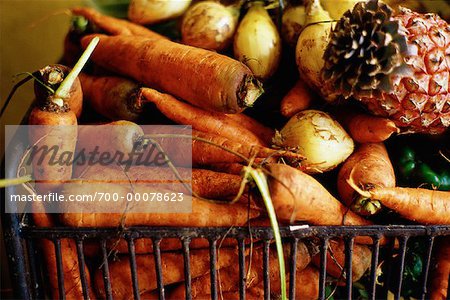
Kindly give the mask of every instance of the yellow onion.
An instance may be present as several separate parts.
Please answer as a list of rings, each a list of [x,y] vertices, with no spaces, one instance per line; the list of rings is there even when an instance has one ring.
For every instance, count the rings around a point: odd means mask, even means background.
[[[282,37],[287,44],[293,47],[295,47],[302,29],[305,24],[305,6],[290,6],[283,12],[282,19],[282,28],[281,33]]]
[[[321,4],[322,4],[324,9],[328,12],[332,19],[337,20],[339,20],[347,10],[349,10],[353,9],[354,5],[362,0],[321,0]]]
[[[307,26],[304,28],[299,37],[296,48],[296,61],[300,75],[311,87],[317,91],[320,91],[321,86],[323,85],[320,73],[324,65],[324,61],[323,57],[326,47],[329,42],[329,37],[333,24],[329,15],[321,6],[319,0],[313,0],[308,4],[306,12],[306,22]]]
[[[182,40],[184,44],[216,51],[222,50],[229,46],[232,41],[237,24],[239,12],[234,6],[227,7],[219,3],[211,1],[203,1],[195,4],[189,8],[184,16],[181,28]]]
[[[152,24],[156,23],[181,16],[186,10],[189,6],[192,0],[131,0],[128,10],[128,17],[132,22],[140,24]]]
[[[280,61],[281,51],[281,42],[278,30],[263,5],[263,2],[255,1],[252,5],[240,23],[236,32],[234,42],[234,54],[235,58],[247,65],[256,77],[262,80],[266,79],[273,75],[277,69]]]
[[[293,116],[281,130],[274,135],[273,143],[277,146],[283,148],[295,149],[306,158],[302,163],[302,168],[309,173],[318,173],[330,170],[334,168],[350,156],[354,149],[354,142],[338,122],[325,112],[314,110],[305,110]]]

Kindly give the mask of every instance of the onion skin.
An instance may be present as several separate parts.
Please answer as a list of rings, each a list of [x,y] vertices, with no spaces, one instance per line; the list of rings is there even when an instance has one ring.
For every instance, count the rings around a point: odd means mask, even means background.
[[[283,12],[282,19],[282,27],[281,34],[284,41],[291,47],[295,48],[300,34],[302,29],[306,22],[305,17],[306,14],[304,6],[290,6]]]
[[[305,110],[297,114],[290,119],[281,131],[277,132],[273,140],[274,145],[283,148],[294,148],[300,154],[307,158],[301,163],[301,169],[308,173],[319,173],[331,170],[341,163],[351,155],[354,149],[354,143],[350,136],[347,134],[340,124],[324,112],[315,110]]]
[[[318,92],[324,84],[320,74],[324,64],[323,56],[326,48],[329,42],[329,37],[333,26],[333,22],[328,22],[332,19],[327,12],[320,6],[319,0],[315,0],[307,7],[306,24],[311,24],[303,29],[299,37],[296,47],[296,61],[300,75],[305,82],[312,88]],[[316,23],[318,22],[327,22],[325,23]]]
[[[324,9],[328,12],[332,19],[337,20],[339,20],[347,10],[351,10],[355,5],[357,3],[361,1],[362,0],[321,0],[321,3]]]
[[[181,16],[184,13],[191,3],[191,0],[135,0],[131,0],[128,10],[128,17],[132,22],[145,25],[152,24],[171,19]]]
[[[275,25],[271,19],[262,2],[258,1],[253,3],[249,10],[240,23],[236,32],[234,42],[234,54],[235,58],[247,65],[258,79],[265,80],[274,74],[278,67],[281,55],[281,38]]]
[[[231,7],[227,7],[219,3],[211,1],[202,1],[189,8],[184,16],[181,28],[182,39],[182,43],[192,46],[212,50],[219,51],[225,49],[231,44],[237,25],[239,11]]]

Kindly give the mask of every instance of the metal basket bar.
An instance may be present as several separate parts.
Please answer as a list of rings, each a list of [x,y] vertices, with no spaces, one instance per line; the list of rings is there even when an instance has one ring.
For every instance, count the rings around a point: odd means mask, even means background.
[[[388,247],[387,258],[385,262],[386,266],[387,264],[387,269],[385,273],[386,275],[384,280],[386,284],[384,286],[381,297],[386,298],[388,294],[390,285],[392,269],[393,260],[393,256],[395,249],[395,241],[391,240],[389,243]]]
[[[106,297],[106,299],[111,300],[112,298],[112,291],[109,271],[108,256],[106,244],[106,240],[103,239],[101,242],[102,258],[102,268],[103,276],[104,286]]]
[[[224,227],[214,227],[213,229],[208,227],[195,228],[161,227],[132,227],[121,229],[120,233],[117,232],[117,228],[80,228],[58,227],[45,228],[29,226],[21,228],[19,231],[22,237],[29,238],[39,238],[43,237],[52,239],[68,237],[69,238],[109,239],[115,237],[133,236],[133,238],[155,238],[180,237],[215,239],[224,236],[235,238],[240,236],[243,230],[249,230],[245,227],[236,227],[231,229]],[[437,225],[433,226],[409,225],[406,227],[402,225],[381,225],[377,226],[337,226],[332,228],[323,226],[313,226],[293,231],[288,227],[281,227],[280,232],[282,237],[293,238],[306,238],[310,237],[325,238],[346,238],[357,236],[374,236],[381,233],[384,237],[413,236],[433,236],[450,235],[450,225]],[[268,239],[273,240],[273,232],[271,228],[263,227],[252,227],[252,237],[255,239]]]
[[[407,244],[409,238],[410,237],[406,236],[404,237],[400,237],[400,265],[398,273],[398,279],[397,277],[398,282],[397,289],[395,292],[394,299],[399,300],[400,298],[402,286],[403,276],[405,261],[406,254]]]
[[[61,240],[57,238],[54,242],[56,258],[57,273],[58,281],[59,295],[60,299],[64,300],[66,298],[64,284],[64,275],[62,262],[61,251]]]
[[[214,239],[209,241],[210,243],[210,248],[209,246],[210,252],[210,270],[211,290],[211,295],[212,299],[218,299],[217,284],[217,270],[216,266],[217,256],[217,241],[218,240]]]
[[[82,287],[83,295],[84,299],[89,299],[89,291],[85,269],[86,265],[85,264],[85,258],[83,248],[83,240],[79,239],[75,241],[77,242],[76,243],[78,260],[79,270],[81,278]]]
[[[157,238],[153,240],[153,252],[155,264],[155,269],[157,282],[157,286],[159,293],[159,298],[160,300],[164,300],[165,298],[165,291],[163,277],[162,264],[161,251],[160,247],[161,243],[161,239]],[[152,270],[148,270],[149,273]]]
[[[137,270],[136,260],[135,249],[134,241],[131,237],[127,240],[128,244],[129,258],[131,271],[132,283],[134,299],[139,300],[140,298]]]
[[[191,290],[192,289],[191,282],[192,281],[190,269],[190,250],[189,248],[190,240],[189,238],[185,238],[183,239],[182,240],[183,251],[184,265],[184,269],[185,289],[185,296],[186,300],[190,300],[192,299]]]
[[[297,257],[297,253],[298,239],[294,238],[291,243],[290,257],[290,261],[289,290],[289,299],[295,299],[296,293],[296,273]]]
[[[347,298],[352,300],[352,286],[353,288],[352,282],[353,284],[352,275],[352,268],[353,248],[354,240],[355,239],[351,238],[345,240],[345,260],[346,280]]]
[[[238,244],[239,264],[239,295],[240,299],[245,299],[246,281],[246,276],[245,271],[246,273],[245,262],[245,243],[243,238],[238,238]]]
[[[429,237],[428,242],[427,249],[427,253],[425,259],[425,264],[423,276],[422,281],[422,294],[420,298],[423,300],[424,299],[427,292],[427,287],[428,277],[430,266],[434,242],[434,237]],[[450,293],[447,294],[450,295]]]
[[[382,237],[378,236],[374,236],[373,239],[374,243],[372,247],[371,269],[370,276],[370,292],[369,290],[370,299],[375,300],[376,298],[376,287],[377,271],[379,256],[380,238]]]
[[[264,240],[263,251],[263,271],[264,277],[263,275],[264,287],[264,299],[269,300],[270,298],[270,289],[271,291],[270,282],[269,272],[270,268],[270,261],[269,257],[270,253],[270,240]]]
[[[26,241],[26,245],[28,257],[30,273],[30,284],[32,288],[31,294],[34,299],[38,299],[41,298],[38,291],[40,290],[38,286],[42,286],[38,283],[37,265],[35,251],[34,247],[34,243],[32,239],[27,239]]]
[[[326,271],[327,259],[328,241],[330,241],[326,238],[322,240],[322,242],[320,251],[320,260],[319,281],[319,298],[320,300],[324,300],[325,298],[325,291]]]

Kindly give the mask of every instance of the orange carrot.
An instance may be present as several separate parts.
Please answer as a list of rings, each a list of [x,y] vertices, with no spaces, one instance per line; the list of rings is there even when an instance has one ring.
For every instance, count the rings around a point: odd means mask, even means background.
[[[142,88],[141,93],[146,100],[156,105],[157,109],[163,113],[167,117],[178,124],[187,125],[191,125],[193,129],[218,135],[234,140],[254,145],[268,145],[258,137],[258,135],[249,130],[242,124],[237,122],[223,114],[218,112],[206,111],[200,108],[194,107],[175,98],[168,94],[161,93],[153,89],[147,88]]]
[[[162,188],[173,190],[178,190],[187,192],[171,169],[162,167],[138,166],[132,166],[125,172],[121,167],[116,165],[108,166],[95,165],[89,167],[81,174],[80,178],[86,181],[93,180],[105,183],[127,183],[131,181],[134,184],[151,184],[155,183]],[[227,199],[227,197],[238,195],[242,180],[241,176],[201,169],[196,169],[176,168],[182,179],[189,178],[191,179],[192,190],[194,194],[200,197],[212,199]]]
[[[260,84],[254,77],[249,68],[237,61],[226,56],[205,50],[175,43],[165,39],[153,39],[120,35],[110,37],[102,35],[92,35],[82,38],[82,45],[86,46],[89,41],[96,36],[100,37],[100,43],[93,56],[93,61],[101,66],[141,82],[148,86],[164,91],[204,109],[230,113],[237,113],[252,105],[262,92]]]
[[[127,21],[128,20],[119,19],[102,14],[95,10],[91,8],[85,7],[78,7],[76,8],[72,8],[71,11],[75,16],[81,16],[85,18],[89,22],[91,27],[96,28],[98,33],[105,33],[109,35],[118,35],[141,36],[151,38],[160,38],[165,39],[167,38],[143,26]]]
[[[145,213],[141,208],[147,204],[142,202],[143,206],[136,204],[128,207],[127,195],[131,193],[143,195],[153,192],[163,193],[168,191],[163,189],[151,190],[146,185],[136,184],[87,184],[81,181],[65,186],[61,193],[69,197],[69,195],[82,195],[93,198],[100,191],[107,191],[118,196],[118,201],[113,203],[115,208],[118,213],[98,213],[99,209],[105,204],[100,201],[96,201],[83,203],[83,212],[80,212],[78,203],[74,202],[64,202],[64,211],[70,211],[74,213],[64,213],[60,215],[61,221],[68,226],[79,227],[116,227],[121,225],[126,226],[164,226],[183,227],[190,226],[194,227],[198,226],[202,227],[241,226],[247,223],[247,220],[259,216],[259,211],[255,209],[248,209],[248,205],[238,203],[231,205],[226,203],[222,204],[201,200],[192,196],[192,213],[167,213],[163,212]],[[159,202],[158,207],[159,211],[163,211],[172,207],[173,203],[167,202]],[[187,200],[187,196],[183,195]]]
[[[93,109],[100,114],[112,120],[121,120],[136,121],[142,113],[142,106],[138,97],[140,89],[140,85],[131,80],[113,76],[93,76],[85,74],[80,74],[80,78],[83,91],[84,99],[89,102]]]
[[[322,225],[369,225],[372,223],[350,211],[335,198],[317,181],[313,177],[287,165],[279,164],[270,164],[267,168],[270,174],[268,177],[269,187],[273,203],[278,219],[284,221],[306,221],[313,224]]]
[[[132,288],[131,271],[128,257],[124,257],[119,261],[112,262],[108,265],[111,276],[111,286],[114,299],[128,299],[133,295]],[[157,286],[154,257],[150,255],[138,255],[136,259],[139,290],[140,294],[150,291],[155,290]],[[182,265],[183,257],[181,253],[161,253],[162,267],[163,284],[169,284],[184,281],[183,263]],[[210,265],[209,249],[203,250],[192,250],[190,253],[190,269],[192,278],[193,278],[209,273]],[[233,248],[229,249],[218,249],[216,265],[218,269],[237,263],[237,251]],[[103,288],[103,273],[100,269],[95,275],[96,286],[99,287],[99,295],[103,300],[105,297],[105,292]]]
[[[450,224],[450,192],[424,189],[420,188],[406,188],[396,187],[392,188],[380,187],[373,187],[372,189],[365,191],[361,190],[350,178],[349,184],[363,196],[372,199],[377,199],[385,206],[395,211],[405,218],[414,221],[424,224]]]
[[[328,274],[338,279],[346,279],[345,270],[345,243],[341,240],[330,240],[329,244],[329,248],[327,252],[327,265],[326,269]],[[352,268],[352,281],[357,281],[363,276],[370,266],[371,262],[371,251],[367,246],[356,244],[353,245]],[[320,266],[320,254],[316,254],[312,259],[314,264],[319,268]]]
[[[147,127],[143,129],[147,136],[155,139],[167,153],[168,156],[176,166],[181,166],[185,163],[191,161],[191,157],[187,158],[186,153],[182,153],[177,149],[186,149],[192,145],[192,165],[197,166],[203,166],[218,163],[246,163],[251,157],[262,158],[285,158],[294,161],[300,162],[304,157],[292,151],[271,149],[266,147],[240,142],[228,139],[224,137],[208,133],[192,130],[192,142],[190,139],[170,138],[157,138],[160,133],[159,128],[151,128]],[[175,140],[178,143],[176,148],[173,145]],[[238,154],[238,156],[226,150],[230,150]]]
[[[360,143],[378,143],[387,140],[392,134],[401,132],[394,122],[386,118],[372,116],[360,113],[351,112],[347,110],[346,112],[342,111],[337,114],[337,118],[348,131],[353,140]]]
[[[381,207],[380,203],[376,200],[369,201],[361,197],[347,182],[351,177],[356,184],[364,190],[375,186],[386,187],[395,187],[395,175],[394,170],[385,147],[382,143],[369,143],[360,145],[357,149],[343,164],[338,174],[337,185],[340,198],[347,206],[352,208],[355,212],[365,215],[377,213]]]
[[[272,138],[274,137],[275,131],[271,128],[267,127],[251,117],[243,113],[238,113],[240,114],[227,114],[227,116],[236,122],[237,122],[255,134],[267,145],[271,145],[272,143]]]
[[[297,113],[310,107],[314,97],[313,93],[311,92],[309,88],[302,80],[298,80],[294,87],[285,95],[281,102],[281,110],[280,108],[281,114],[285,117],[290,118]]]
[[[449,286],[450,268],[450,237],[443,237],[440,244],[438,244],[438,249],[436,257],[437,259],[437,263],[433,273],[431,273],[431,282],[429,298],[435,300],[441,300],[448,299],[447,294]]]

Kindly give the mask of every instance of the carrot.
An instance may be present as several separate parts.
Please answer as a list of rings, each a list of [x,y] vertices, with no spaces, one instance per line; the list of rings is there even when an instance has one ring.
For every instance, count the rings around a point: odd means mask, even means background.
[[[132,166],[126,171],[116,165],[108,166],[95,165],[88,167],[80,177],[86,182],[93,181],[107,183],[127,183],[131,181],[134,184],[158,184],[158,187],[174,190],[188,192],[181,184],[177,177],[171,169],[162,167]],[[217,172],[201,169],[196,169],[176,168],[182,180],[183,179],[192,178],[192,192],[199,197],[214,199],[227,199],[227,197],[238,195],[242,180],[241,176]]]
[[[94,62],[99,65],[125,76],[130,77],[149,86],[164,91],[204,109],[229,113],[237,113],[252,105],[262,92],[260,84],[254,77],[249,68],[237,61],[226,56],[205,50],[175,43],[164,39],[152,39],[120,35],[111,37],[100,35],[91,35],[83,38],[81,42],[84,47],[95,36],[100,37],[100,43],[93,56]]]
[[[214,171],[226,173],[230,174],[239,175],[242,173],[244,165],[239,163],[215,163],[205,167]]]
[[[364,219],[350,211],[335,198],[317,181],[312,177],[290,166],[281,164],[270,164],[267,168],[269,173],[268,182],[273,203],[278,219],[284,221],[306,221],[313,224],[322,225],[369,225],[372,223]]]
[[[294,86],[284,97],[281,102],[281,106],[280,110],[282,115],[285,117],[290,118],[297,113],[310,107],[313,100],[314,96],[308,87],[302,80],[298,80]]]
[[[88,101],[94,110],[104,116],[112,120],[122,120],[135,121],[139,118],[143,111],[139,98],[140,85],[131,80],[113,76],[93,76],[81,73],[80,76],[81,83],[85,100]]]
[[[391,188],[387,187],[374,187],[366,191],[361,190],[351,179],[348,182],[356,191],[366,198],[379,200],[381,204],[395,211],[405,218],[414,221],[424,224],[450,224],[450,193],[445,191],[441,191],[418,188],[407,188],[395,187]]]
[[[84,7],[71,8],[72,14],[76,16],[81,16],[85,18],[89,22],[91,27],[96,28],[96,33],[105,33],[109,35],[120,35],[137,36],[141,36],[151,38],[158,38],[165,39],[167,38],[143,26],[127,21],[128,20],[119,19],[102,14],[92,8]]]
[[[345,244],[343,240],[330,240],[327,253],[327,264],[326,269],[328,274],[338,279],[346,279],[345,268]],[[370,266],[371,262],[371,250],[367,246],[356,244],[353,245],[352,268],[352,281],[354,282],[359,280],[363,276]],[[320,265],[320,254],[316,254],[312,259],[313,262],[319,269]]]
[[[178,100],[172,96],[168,94],[161,93],[153,89],[147,88],[142,88],[141,93],[146,100],[156,105],[157,109],[165,115],[165,116],[178,124],[187,125],[191,125],[193,129],[204,132],[220,135],[229,139],[256,145],[268,145],[263,141],[254,133],[241,124],[228,117],[224,114],[218,112],[206,111],[200,108],[194,107],[188,104]]]
[[[444,237],[438,245],[438,249],[436,257],[437,263],[433,273],[431,273],[432,278],[431,282],[429,298],[435,300],[441,300],[448,299],[448,294],[450,271],[450,238]]]
[[[246,275],[246,288],[250,289],[254,287],[261,286],[263,281],[263,253],[261,248],[253,250],[250,263],[250,256],[247,256],[247,261],[246,266],[250,266],[250,270],[247,270]],[[218,280],[218,285],[221,293],[226,293],[235,291],[238,287],[240,282],[239,273],[236,269],[236,266],[231,266],[220,269],[217,276]],[[210,294],[210,289],[211,283],[209,273],[192,280],[191,285],[191,295],[193,299],[197,298],[201,295]],[[269,272],[271,288],[274,291],[280,291],[281,286],[277,261],[276,252],[272,251],[269,254]],[[310,256],[306,245],[301,242],[299,242],[297,246],[297,259],[296,270],[297,274],[307,267],[310,262]],[[185,290],[184,285],[179,285],[174,289],[170,295],[170,298],[177,299],[185,299]]]
[[[133,295],[131,273],[129,260],[126,256],[120,261],[111,262],[109,265],[109,271],[111,275],[111,279],[112,295],[114,299],[128,299]],[[142,294],[149,291],[155,290],[157,286],[155,267],[155,261],[153,255],[137,255],[136,260],[138,277],[139,293]],[[183,255],[179,253],[161,253],[162,265],[162,273],[164,285],[184,281]],[[208,273],[210,269],[210,265],[209,248],[202,250],[194,250],[190,251],[190,265],[191,277],[194,278]],[[219,249],[217,255],[217,260],[216,265],[218,269],[231,265],[236,264],[238,255],[236,249]],[[103,288],[103,272],[99,269],[93,277],[99,292],[100,298],[105,299],[105,292]]]
[[[300,162],[304,157],[292,151],[271,149],[266,147],[237,142],[217,135],[192,130],[192,141],[188,139],[183,139],[177,138],[177,147],[174,147],[174,138],[158,138],[157,136],[161,133],[159,128],[144,128],[145,136],[154,137],[154,140],[160,144],[174,164],[178,166],[190,161],[190,157],[186,159],[186,153],[181,153],[177,148],[187,149],[192,142],[192,166],[203,166],[218,163],[246,163],[251,157],[264,158],[269,158],[273,157],[280,158],[284,158]],[[228,151],[232,151],[238,155],[231,153]]]
[[[356,212],[364,215],[377,213],[381,207],[380,203],[376,200],[368,201],[360,196],[347,182],[351,177],[359,187],[364,190],[375,186],[386,187],[395,187],[396,182],[394,170],[385,147],[382,143],[369,143],[360,145],[357,149],[343,164],[338,174],[337,185],[340,198],[346,205]]]
[[[240,114],[227,114],[227,116],[236,122],[237,122],[255,134],[267,145],[271,145],[272,143],[272,138],[274,137],[275,131],[271,128],[267,127],[251,117],[243,113],[238,113]]]
[[[171,226],[175,227],[192,226],[192,227],[239,226],[246,224],[247,220],[259,216],[259,210],[249,209],[246,204],[221,204],[200,200],[192,196],[192,213],[158,213],[172,207],[173,203],[167,202],[159,202],[155,204],[159,212],[149,213],[143,212],[143,207],[150,204],[145,202],[140,205],[137,203],[131,206],[127,206],[126,196],[131,193],[142,195],[148,193],[155,192],[162,193],[167,191],[162,189],[152,190],[144,185],[138,184],[134,185],[126,184],[105,184],[99,183],[93,184],[89,184],[81,182],[70,184],[65,186],[61,193],[67,197],[71,195],[81,195],[94,198],[97,192],[106,192],[118,195],[118,201],[112,204],[119,213],[99,213],[104,204],[100,201],[84,202],[82,208],[75,202],[64,202],[64,211],[70,211],[74,213],[64,213],[60,215],[61,221],[66,225],[74,227],[116,227],[121,225],[126,226]],[[79,209],[84,209],[81,213]]]
[[[348,110],[346,111],[341,111],[336,115],[340,123],[346,128],[353,140],[359,143],[379,143],[388,139],[392,134],[401,132],[394,122],[386,118],[372,116],[360,113],[351,112]]]
[[[95,46],[96,41],[93,41],[70,73],[64,73],[64,68],[57,66],[48,66],[41,72],[42,80],[58,87],[54,93],[41,92],[35,85],[35,92],[38,100],[37,105],[31,112],[29,118],[29,124],[42,126],[31,126],[29,132],[30,140],[33,145],[50,148],[56,146],[57,150],[55,157],[57,160],[61,159],[62,153],[74,153],[77,138],[76,115],[71,109],[70,104],[81,111],[81,107],[78,102],[82,99],[80,83],[75,84],[78,74]],[[78,299],[84,297],[80,276],[80,269],[75,242],[71,239],[60,239],[62,269],[62,278],[64,282],[64,294],[67,299]],[[41,161],[35,156],[32,160],[34,178],[44,183],[36,185],[36,189],[43,194],[59,189],[63,181],[72,178],[72,165],[51,164],[51,158],[45,158]],[[58,287],[58,273],[56,259],[56,250],[52,242],[44,239],[40,242],[46,260],[52,296],[58,298],[62,297],[61,292]],[[35,225],[39,227],[53,227],[54,223],[46,212],[44,205],[40,202],[33,202],[33,209],[35,213],[32,214]],[[90,281],[89,271],[84,267],[88,285]],[[89,292],[93,292],[88,286]],[[64,77],[62,81],[59,76]],[[70,101],[73,97],[76,100]]]

